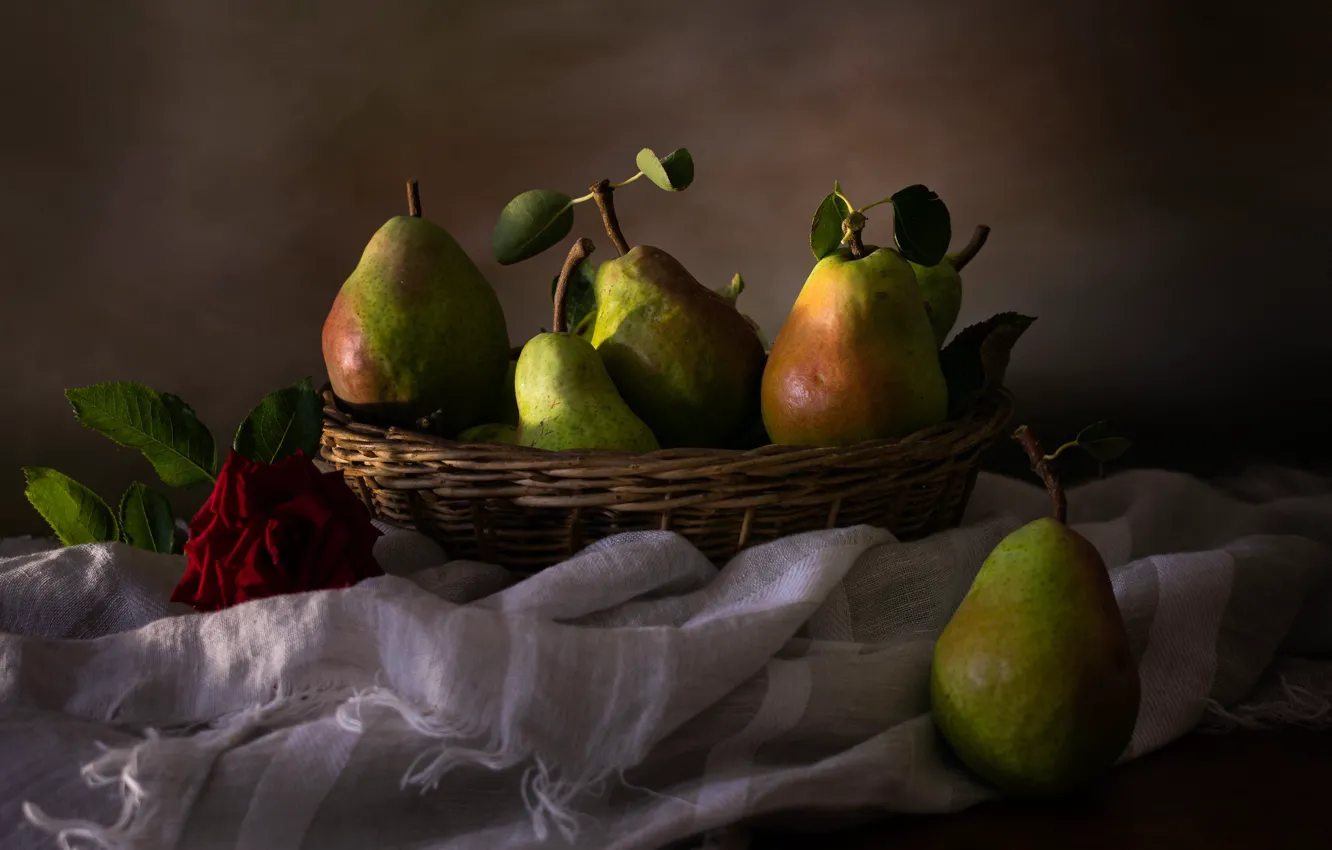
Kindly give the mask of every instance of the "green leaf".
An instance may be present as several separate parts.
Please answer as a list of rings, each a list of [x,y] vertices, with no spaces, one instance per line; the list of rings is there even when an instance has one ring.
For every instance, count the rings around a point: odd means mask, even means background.
[[[22,467],[26,482],[25,496],[52,529],[58,539],[67,546],[114,541],[119,538],[119,530],[115,516],[105,501],[90,489],[56,470],[43,467]]]
[[[551,190],[531,190],[514,197],[502,210],[495,224],[492,236],[492,248],[495,259],[502,265],[510,265],[532,257],[555,245],[573,230],[574,212],[571,196]]]
[[[817,261],[834,252],[842,242],[843,234],[842,224],[850,212],[850,207],[839,193],[836,187],[834,192],[825,197],[816,211],[811,224],[810,247]]]
[[[161,553],[172,553],[175,549],[175,520],[168,498],[136,480],[124,493],[119,506],[120,526],[124,541],[138,548]]]
[[[1105,463],[1117,459],[1127,452],[1132,444],[1128,439],[1114,435],[1105,422],[1098,422],[1083,429],[1078,435],[1075,441],[1077,445],[1100,463]]]
[[[163,482],[170,486],[187,487],[216,481],[216,449],[213,437],[189,406],[176,395],[158,392],[136,382],[114,382],[66,391],[66,396],[81,424],[104,435],[120,445],[140,450],[148,459]]]
[[[669,191],[679,191],[688,187],[694,178],[694,163],[688,150],[683,148],[676,149],[660,160],[650,148],[643,148],[636,157],[636,164],[639,170],[659,188]]]
[[[915,184],[899,191],[891,197],[894,217],[894,239],[900,253],[910,261],[926,267],[937,265],[945,256],[951,239],[951,222],[948,210],[937,194],[920,184]]]
[[[565,316],[567,328],[577,333],[580,324],[596,311],[595,280],[597,266],[589,260],[584,260],[573,270],[568,283],[568,290],[565,296]],[[551,288],[552,301],[558,284],[558,274],[552,279]]]
[[[997,315],[985,321],[965,328],[940,352],[940,362],[948,385],[950,416],[955,416],[964,411],[978,397],[1002,386],[1013,346],[1036,318],[1010,312]]]
[[[312,379],[308,377],[292,385],[268,394],[249,413],[236,432],[233,446],[236,451],[254,461],[269,464],[302,450],[308,458],[316,458],[322,431],[322,401],[314,388]]]
[[[1099,421],[1086,427],[1079,432],[1075,441],[1079,443],[1086,442],[1091,442],[1113,437],[1114,435],[1109,428],[1106,422]]]

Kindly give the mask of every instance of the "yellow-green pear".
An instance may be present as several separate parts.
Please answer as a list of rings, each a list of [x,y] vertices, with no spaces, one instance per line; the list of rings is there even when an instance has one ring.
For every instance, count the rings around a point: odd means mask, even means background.
[[[758,334],[730,299],[702,285],[670,254],[654,246],[640,245],[599,266],[595,279],[597,307],[592,340],[626,402],[655,431],[666,447],[726,448],[740,438],[753,420],[764,361],[764,348]]]
[[[1025,427],[1018,432],[1055,498],[1056,515],[1031,522],[1008,535],[989,555],[935,645],[930,684],[933,720],[955,753],[975,774],[1002,790],[1019,796],[1051,796],[1077,791],[1111,767],[1123,753],[1133,733],[1139,709],[1140,684],[1126,629],[1104,561],[1089,541],[1065,524],[1062,489],[1034,438]]]
[[[567,331],[563,315],[563,303],[569,272],[594,249],[589,239],[579,239],[569,254],[556,289],[554,332],[538,334],[524,346],[515,371],[515,389],[519,415],[518,444],[555,451],[590,449],[648,452],[660,448],[657,439],[645,423],[633,413],[619,393],[595,347],[584,337]]]
[[[911,264],[919,286],[936,340],[936,345],[941,348],[955,324],[959,314],[963,295],[961,271],[977,254],[986,241],[990,228],[981,224],[976,230],[971,241],[960,253],[947,255],[936,265],[927,267],[915,263]]]
[[[902,437],[947,418],[948,392],[934,336],[910,262],[892,247],[843,246],[824,257],[812,270],[786,320],[775,337],[762,377],[762,418],[768,434],[775,444],[831,446]]]
[[[422,217],[414,180],[409,185],[409,215],[391,218],[371,237],[358,264],[339,291],[322,328],[322,350],[334,395],[361,419],[387,425],[407,425],[429,416],[445,434],[454,434],[487,418],[500,398],[510,349],[504,314],[495,292],[465,251],[444,228]]]

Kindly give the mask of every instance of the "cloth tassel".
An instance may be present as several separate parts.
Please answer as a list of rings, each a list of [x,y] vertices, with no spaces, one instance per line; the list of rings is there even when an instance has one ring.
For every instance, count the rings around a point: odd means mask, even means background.
[[[1319,693],[1306,688],[1289,684],[1283,676],[1281,680],[1284,699],[1244,704],[1229,710],[1212,699],[1208,701],[1208,714],[1198,731],[1213,733],[1225,733],[1236,729],[1255,730],[1266,730],[1288,725],[1319,730],[1332,729],[1332,695]]]

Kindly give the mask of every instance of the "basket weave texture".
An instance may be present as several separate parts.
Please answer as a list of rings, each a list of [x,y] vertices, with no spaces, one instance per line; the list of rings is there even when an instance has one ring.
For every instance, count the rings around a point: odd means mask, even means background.
[[[900,540],[916,539],[958,525],[972,491],[983,451],[1001,438],[1012,413],[1013,397],[1002,389],[981,398],[960,417],[900,439],[829,448],[767,446],[749,451],[677,449],[641,454],[598,451],[555,452],[501,444],[463,444],[414,431],[356,423],[326,388],[321,457],[339,471],[377,519],[424,533],[439,542],[451,558],[473,559],[529,572],[560,562],[598,539],[629,530],[668,529],[682,534],[719,566],[746,547],[795,533],[864,523],[890,529]]]

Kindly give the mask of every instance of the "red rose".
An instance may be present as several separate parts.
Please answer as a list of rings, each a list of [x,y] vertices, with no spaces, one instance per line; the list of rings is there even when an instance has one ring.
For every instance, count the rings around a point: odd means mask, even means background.
[[[232,451],[220,471],[211,496],[190,523],[190,534],[184,548],[188,563],[186,572],[172,594],[171,601],[186,603],[201,611],[214,611],[249,600],[287,593],[348,587],[363,579],[384,574],[371,553],[380,532],[372,525],[369,513],[344,482],[340,472],[323,473],[300,451],[270,465],[253,461]]]

